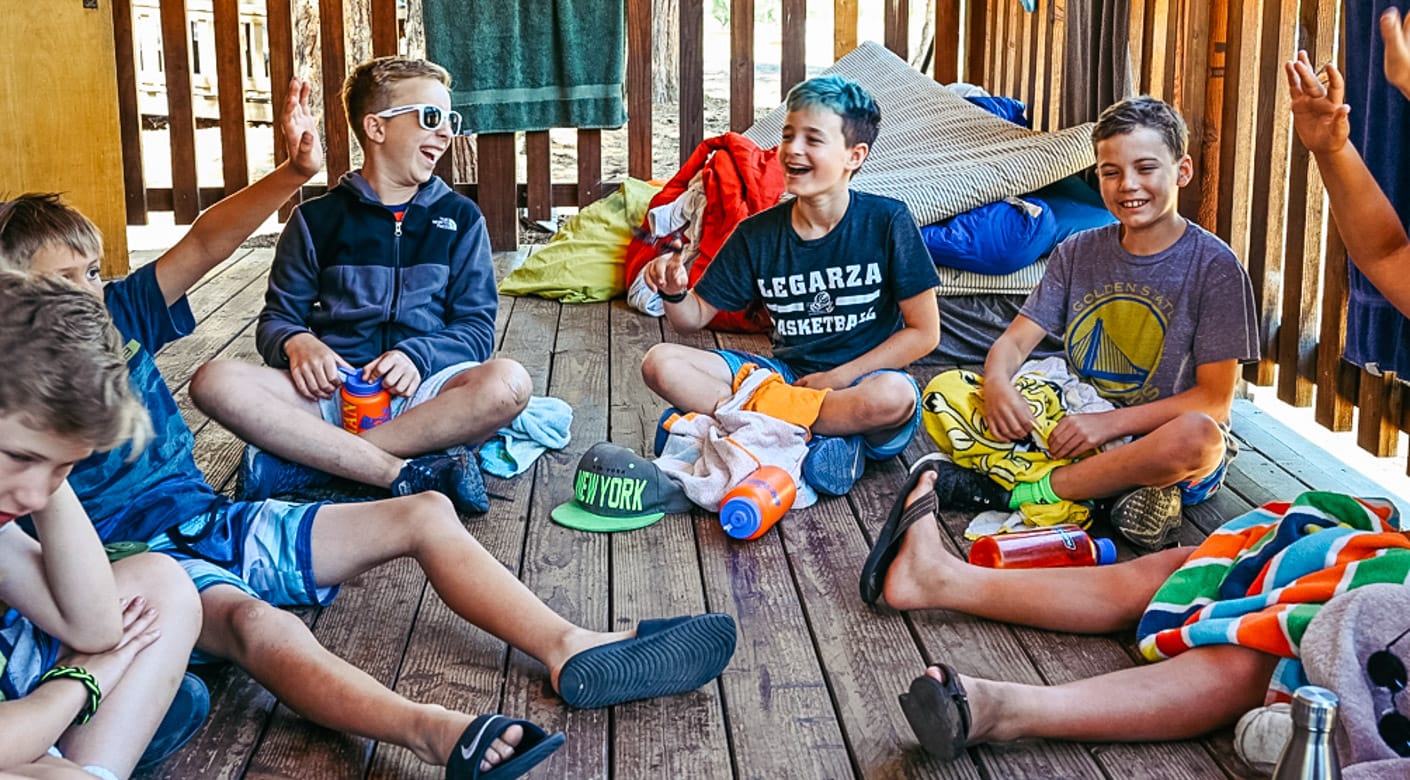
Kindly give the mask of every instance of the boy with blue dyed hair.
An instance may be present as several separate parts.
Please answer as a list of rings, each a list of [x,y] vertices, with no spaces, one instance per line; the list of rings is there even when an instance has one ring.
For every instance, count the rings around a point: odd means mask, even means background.
[[[648,386],[679,410],[708,413],[732,393],[747,363],[777,371],[785,384],[768,385],[768,394],[757,393],[745,406],[808,428],[813,433],[802,477],[820,493],[844,495],[863,471],[865,457],[877,460],[897,454],[911,441],[920,421],[919,388],[903,367],[933,350],[939,341],[939,314],[933,291],[939,280],[912,216],[902,202],[849,189],[850,179],[865,161],[879,132],[880,112],[873,97],[856,83],[831,74],[804,82],[790,90],[779,158],[792,199],[742,221],[692,290],[678,252],[668,252],[646,267],[645,282],[663,296],[667,318],[678,331],[693,332],[705,327],[719,311],[739,311],[759,300],[774,321],[772,358],[730,350],[704,351],[676,344],[657,344],[644,357],[642,372]]]

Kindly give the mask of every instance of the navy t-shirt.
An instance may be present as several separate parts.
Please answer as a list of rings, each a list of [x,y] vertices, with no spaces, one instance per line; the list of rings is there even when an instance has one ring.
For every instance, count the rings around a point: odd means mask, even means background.
[[[132,386],[151,416],[155,436],[135,457],[130,444],[105,453],[95,453],[75,466],[68,480],[104,541],[145,541],[225,501],[208,485],[193,459],[194,438],[152,356],[167,343],[190,333],[196,325],[187,300],[183,298],[168,308],[155,276],[155,264],[150,264],[105,287],[105,303],[123,340]]]
[[[767,308],[774,322],[773,354],[801,376],[838,367],[875,348],[903,326],[899,302],[938,286],[939,279],[919,231],[906,206],[898,200],[852,190],[848,207],[840,223],[823,237],[804,241],[793,228],[791,220],[794,201],[779,204],[741,222],[693,289],[705,301],[721,311],[740,311],[757,299]]]

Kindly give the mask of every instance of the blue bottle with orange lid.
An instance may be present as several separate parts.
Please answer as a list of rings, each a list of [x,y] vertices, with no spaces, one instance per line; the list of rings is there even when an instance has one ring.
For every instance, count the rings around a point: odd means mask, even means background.
[[[788,472],[776,466],[762,466],[726,494],[722,502],[719,517],[723,529],[731,538],[752,540],[761,537],[790,509],[796,497],[796,484]]]
[[[383,387],[381,379],[366,381],[362,379],[361,371],[339,367],[339,371],[343,378],[342,386],[339,392],[339,405],[341,412],[342,427],[351,433],[359,434],[389,420],[391,416],[391,396]]]

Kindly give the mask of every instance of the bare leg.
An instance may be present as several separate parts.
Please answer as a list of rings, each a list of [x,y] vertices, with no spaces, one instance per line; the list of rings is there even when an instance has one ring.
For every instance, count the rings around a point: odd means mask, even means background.
[[[633,632],[592,632],[574,625],[548,607],[467,532],[447,499],[432,492],[358,505],[328,505],[319,510],[312,533],[315,577],[320,587],[335,585],[386,561],[409,556],[416,560],[443,601],[462,618],[544,663],[549,669],[556,690],[559,670],[570,657],[585,648],[633,636]]]
[[[1189,413],[1176,418],[1146,435],[1124,446],[1052,471],[1050,484],[1054,492],[1062,498],[1078,500],[1111,496],[1134,488],[1148,486],[1163,487],[1211,473],[1219,464],[1224,452],[1223,434],[1212,418],[1199,413]]]
[[[1041,569],[996,569],[974,566],[952,555],[944,546],[937,523],[920,521],[910,527],[886,578],[883,592],[888,604],[897,609],[940,608],[958,611],[985,618],[1053,630],[1081,633],[1106,633],[1135,626],[1157,589],[1190,555],[1192,548],[1174,548],[1109,566]],[[932,489],[934,476],[926,473],[909,496],[908,503]]]
[[[93,780],[93,776],[82,770],[79,765],[69,760],[56,758],[51,755],[46,755],[30,764],[7,768],[0,772],[0,778],[16,777],[31,778],[35,780]]]
[[[913,416],[915,408],[915,390],[907,380],[899,374],[884,373],[868,377],[855,386],[834,390],[825,396],[818,418],[812,427],[813,432],[825,435],[841,436],[862,433],[877,444],[889,441]]]
[[[712,412],[720,401],[732,395],[732,377],[723,358],[713,353],[677,344],[661,343],[650,348],[643,359],[642,368],[643,379],[650,389],[673,406],[682,410],[708,414]]]
[[[960,676],[971,707],[972,722],[969,744],[1009,741],[1025,738],[1045,738],[1086,741],[1161,741],[1193,738],[1230,723],[1249,710],[1262,704],[1277,657],[1233,644],[1197,647],[1167,660],[1124,669],[1058,686],[1029,685]],[[942,680],[940,671],[932,666],[926,673]]]
[[[446,763],[462,732],[473,718],[438,705],[411,702],[324,648],[299,618],[229,586],[214,586],[201,593],[206,619],[197,645],[201,650],[228,659],[240,666],[295,712],[328,728],[405,746],[422,760],[437,765]],[[522,730],[514,726],[493,744],[497,761],[508,757],[522,736]]]
[[[190,579],[176,562],[164,555],[147,554],[121,560],[113,566],[119,593],[124,596],[142,595],[157,612],[155,627],[162,635],[138,654],[120,682],[112,691],[105,691],[99,711],[86,725],[68,729],[59,745],[65,756],[79,765],[100,765],[122,778],[130,774],[167,710],[182,679],[202,618],[200,605]]]

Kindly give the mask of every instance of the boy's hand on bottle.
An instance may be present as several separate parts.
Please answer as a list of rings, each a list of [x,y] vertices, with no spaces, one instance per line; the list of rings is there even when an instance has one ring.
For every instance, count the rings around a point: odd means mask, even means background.
[[[284,351],[289,361],[290,377],[298,393],[307,399],[314,400],[331,398],[341,384],[338,366],[352,368],[337,353],[312,334],[305,332],[290,337],[284,344]]]
[[[1076,458],[1096,449],[1117,436],[1107,428],[1106,422],[1109,418],[1104,413],[1092,413],[1088,414],[1069,414],[1062,419],[1048,437],[1048,451],[1051,456],[1058,459]]]
[[[1008,382],[986,383],[981,387],[981,396],[984,407],[984,417],[991,434],[1001,441],[1010,442],[1020,440],[1026,437],[1034,430],[1036,423],[1032,410],[1027,402],[1017,390]]]
[[[419,388],[422,378],[417,368],[408,355],[398,350],[389,350],[368,364],[363,371],[363,380],[370,381],[381,378],[384,387],[391,395],[410,397]]]
[[[318,132],[318,124],[308,104],[311,88],[308,82],[295,78],[290,81],[281,119],[281,124],[292,169],[305,178],[311,177],[323,167],[324,155]]]
[[[105,697],[117,686],[137,655],[160,637],[160,630],[153,627],[157,616],[156,610],[140,597],[133,597],[122,602],[123,632],[117,644],[109,650],[99,653],[70,655],[59,662],[64,665],[81,667],[93,675]]]
[[[1410,17],[1402,18],[1398,8],[1389,8],[1381,15],[1380,24],[1382,37],[1385,45],[1384,70],[1388,81],[1410,100]]]
[[[1328,154],[1336,152],[1344,147],[1349,137],[1350,127],[1348,118],[1350,107],[1344,103],[1345,84],[1342,75],[1333,63],[1326,64],[1320,75],[1316,74],[1306,52],[1299,51],[1297,59],[1284,65],[1289,85],[1294,128],[1303,145],[1313,154]]]

